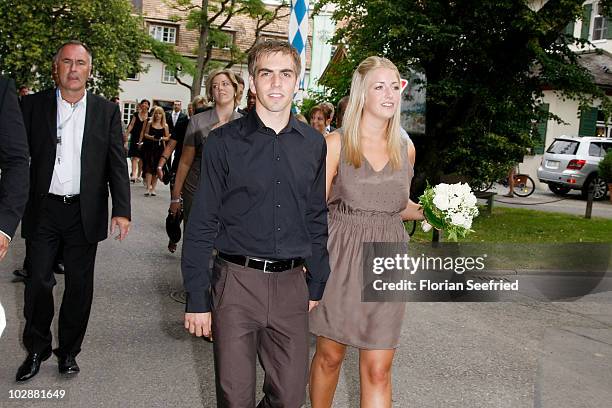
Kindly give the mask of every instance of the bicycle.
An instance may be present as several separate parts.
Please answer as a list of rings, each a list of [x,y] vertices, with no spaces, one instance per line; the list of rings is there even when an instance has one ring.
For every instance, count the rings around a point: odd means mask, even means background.
[[[519,197],[527,197],[534,193],[535,189],[535,182],[530,176],[526,174],[522,174],[517,172],[513,177],[514,181],[514,194]],[[495,182],[507,188],[509,187],[508,178],[504,177],[496,181],[492,181],[484,182],[478,186],[473,187],[475,192],[485,192],[491,189]]]

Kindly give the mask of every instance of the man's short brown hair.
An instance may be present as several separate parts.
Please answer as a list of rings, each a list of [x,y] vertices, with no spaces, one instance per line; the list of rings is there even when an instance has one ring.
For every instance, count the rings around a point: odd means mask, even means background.
[[[296,72],[295,71],[296,76],[299,76],[301,72],[301,61],[300,56],[296,49],[287,42],[286,41],[270,40],[268,41],[263,41],[255,45],[248,54],[248,71],[250,76],[255,76],[256,72],[255,73],[257,62],[263,57],[272,54],[279,53],[290,56],[293,62]]]

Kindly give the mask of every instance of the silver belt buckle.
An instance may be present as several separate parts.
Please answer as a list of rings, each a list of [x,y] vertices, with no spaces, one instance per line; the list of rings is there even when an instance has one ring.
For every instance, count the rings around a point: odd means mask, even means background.
[[[63,198],[63,203],[65,204],[69,204],[68,200],[73,196],[68,195],[64,195]]]
[[[274,273],[271,271],[267,271],[267,267],[268,263],[272,263],[272,261],[266,260],[264,260],[264,267],[263,272],[266,273]]]

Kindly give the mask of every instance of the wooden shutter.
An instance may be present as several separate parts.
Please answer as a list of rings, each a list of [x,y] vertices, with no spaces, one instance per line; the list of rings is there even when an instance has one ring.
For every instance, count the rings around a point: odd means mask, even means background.
[[[574,31],[575,25],[574,21],[572,21],[566,26],[564,30],[564,34],[573,36],[574,35]]]
[[[543,154],[546,141],[547,125],[548,121],[549,120],[545,119],[536,123],[536,134],[534,140],[534,154]],[[547,114],[548,114],[549,110],[549,104],[545,103],[541,105],[540,104],[539,109]]]
[[[581,110],[580,117],[579,132],[579,136],[595,136],[598,109],[592,107],[584,110]]]
[[[583,7],[582,27],[581,32],[581,38],[584,39],[588,39],[590,30],[590,25],[592,9],[592,4],[588,4]]]

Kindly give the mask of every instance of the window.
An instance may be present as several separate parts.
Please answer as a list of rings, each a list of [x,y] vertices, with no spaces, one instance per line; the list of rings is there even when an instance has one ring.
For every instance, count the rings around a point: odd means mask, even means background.
[[[150,25],[149,30],[149,34],[155,39],[162,42],[167,43],[176,44],[176,34],[177,30],[176,27],[169,26],[155,25]]]
[[[176,79],[173,72],[165,65],[163,66],[162,83],[176,84]]]
[[[606,39],[607,35],[607,27],[608,25],[607,20],[602,14],[602,6],[598,3],[596,6],[597,13],[595,15],[593,21],[593,28],[592,39],[593,41]]]
[[[610,152],[612,145],[612,143],[600,142],[593,142],[589,144],[589,156],[596,157],[604,157],[609,150]]]
[[[561,139],[557,139],[553,141],[553,142],[546,152],[554,154],[564,154],[575,155],[577,150],[579,146],[579,141],[572,141]]]
[[[276,41],[287,41],[287,37],[282,35],[283,34],[275,34],[269,33],[271,34],[264,34],[260,35],[259,40],[259,42]]]
[[[235,32],[223,31],[222,34],[227,37],[226,42],[220,47],[216,45],[213,45],[213,48],[218,49],[229,50],[234,43],[235,45]]]
[[[135,101],[125,101],[123,102],[122,111],[122,119],[125,124],[128,125],[132,117],[136,110],[137,104]]]
[[[138,73],[134,71],[130,71],[132,72],[128,72],[127,76],[127,80],[139,81]]]

